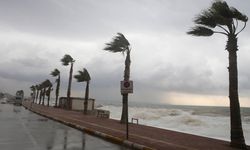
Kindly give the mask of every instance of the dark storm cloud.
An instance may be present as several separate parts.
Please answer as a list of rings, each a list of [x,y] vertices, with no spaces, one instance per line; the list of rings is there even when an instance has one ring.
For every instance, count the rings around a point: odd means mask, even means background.
[[[156,29],[161,30],[176,30],[177,27],[183,28],[184,27],[188,28],[188,24],[183,24],[184,21],[191,22],[191,20],[187,17],[183,16],[192,13],[186,5],[192,5],[190,4],[182,5],[183,1],[169,1],[167,2],[162,0],[154,1],[147,0],[129,1],[124,0],[120,1],[112,0],[107,1],[77,0],[73,2],[64,0],[60,1],[54,0],[37,0],[35,3],[31,0],[25,0],[21,1],[15,0],[9,1],[0,1],[0,21],[2,25],[16,30],[49,36],[53,36],[69,38],[98,38],[98,36],[106,36],[107,32],[110,34],[120,31],[126,32],[130,31],[135,32],[139,30],[143,31],[147,31]],[[205,6],[208,4],[197,0],[196,3]],[[186,14],[177,11],[187,11]],[[171,26],[170,24],[175,24],[175,26]],[[184,17],[180,18],[180,14]]]

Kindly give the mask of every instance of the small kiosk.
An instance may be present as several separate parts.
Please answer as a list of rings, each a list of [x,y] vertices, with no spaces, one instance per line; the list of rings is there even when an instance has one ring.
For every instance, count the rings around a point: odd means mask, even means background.
[[[67,103],[67,97],[60,97],[59,100],[59,108],[68,109],[78,111],[83,111],[84,105],[84,100],[85,100],[84,98],[76,97],[70,97],[70,102]],[[94,109],[95,99],[88,99],[88,105],[87,110],[89,111],[93,111]],[[69,104],[69,106],[66,105]]]

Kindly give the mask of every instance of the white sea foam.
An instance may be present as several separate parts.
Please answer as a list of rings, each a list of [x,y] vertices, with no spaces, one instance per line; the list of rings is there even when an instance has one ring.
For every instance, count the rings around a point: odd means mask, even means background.
[[[138,118],[140,124],[162,128],[167,129],[183,132],[194,134],[202,136],[215,138],[230,141],[230,117],[223,115],[209,114],[205,114],[199,115],[193,110],[175,109],[139,107],[129,107],[129,118]],[[242,119],[243,124],[243,128],[246,142],[249,146],[250,142],[250,116],[244,116]],[[111,114],[111,118],[119,120],[120,119],[122,107],[120,106],[107,105],[102,107],[102,109],[110,110]]]

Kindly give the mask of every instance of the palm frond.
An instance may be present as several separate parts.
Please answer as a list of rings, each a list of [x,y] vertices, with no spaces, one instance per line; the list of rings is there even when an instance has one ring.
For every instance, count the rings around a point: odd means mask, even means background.
[[[246,22],[248,21],[248,17],[240,12],[235,8],[234,7],[230,7],[230,9],[233,15],[233,19],[234,18],[241,21]]]
[[[77,81],[78,82],[83,82],[83,72],[82,71],[78,71],[78,74],[76,75],[74,75],[74,77]]]
[[[210,9],[210,11],[217,15],[219,15],[225,18],[232,18],[233,14],[230,9],[226,2],[224,1],[218,0],[216,1],[212,4],[212,5]]]
[[[206,10],[207,11],[204,11],[199,15],[195,18],[194,22],[197,24],[203,25],[206,26],[213,28],[217,27],[216,26],[216,22],[214,21],[216,21],[213,15],[210,11]]]
[[[198,36],[209,36],[213,34],[214,33],[220,33],[226,35],[230,33],[235,33],[236,29],[239,25],[235,26],[234,21],[235,19],[238,24],[238,20],[245,22],[248,20],[247,16],[241,13],[236,9],[232,7],[229,7],[225,1],[221,0],[215,0],[209,8],[205,10],[199,15],[195,18],[194,22],[197,26],[187,33],[190,34]],[[210,29],[216,27],[218,27],[223,30],[223,32],[219,31],[214,31]],[[243,28],[244,29],[245,25]]]
[[[214,14],[214,19],[217,25],[221,25],[225,26],[226,25],[230,25],[232,22],[233,21],[232,18],[226,18],[218,14]]]
[[[62,64],[66,66],[70,64],[69,63],[75,62],[74,61],[74,60],[70,55],[66,54],[65,54],[63,58],[61,60]]]
[[[60,72],[57,68],[53,70],[50,74],[51,75],[54,77],[58,76],[60,73]]]
[[[189,31],[186,33],[194,36],[209,36],[213,35],[214,31],[206,27],[202,26],[196,26]]]
[[[35,91],[35,89],[36,89],[34,85],[33,85],[30,87],[31,91]]]
[[[112,52],[124,52],[130,49],[129,48],[130,45],[128,41],[122,33],[117,33],[117,37],[116,35],[110,43],[106,43],[106,48],[105,46],[104,50]]]
[[[47,87],[52,86],[52,82],[51,84],[50,80],[46,79],[46,80],[41,83],[43,84],[41,84],[43,88]]]
[[[41,84],[38,84],[37,86],[37,90],[41,90]]]
[[[84,69],[84,76],[86,80],[87,81],[91,80],[91,78],[87,70],[87,69],[84,68],[83,71]]]
[[[41,84],[39,84],[39,90],[41,90],[45,87],[44,86],[41,82]]]
[[[78,82],[83,82],[91,80],[91,78],[87,70],[88,69],[83,68],[83,71],[79,70],[77,75],[74,75],[74,77],[77,81]]]

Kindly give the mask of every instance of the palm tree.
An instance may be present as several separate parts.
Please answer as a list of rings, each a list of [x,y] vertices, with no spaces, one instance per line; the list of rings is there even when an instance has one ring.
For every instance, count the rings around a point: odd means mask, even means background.
[[[84,114],[87,114],[88,103],[89,95],[89,83],[91,79],[91,78],[87,70],[88,69],[83,68],[83,71],[79,70],[78,73],[80,74],[74,75],[74,77],[77,81],[78,82],[84,82],[88,83],[86,84],[85,93],[84,108]]]
[[[32,103],[34,103],[35,97],[36,88],[33,84],[30,88],[32,92]]]
[[[70,55],[66,54],[65,54],[63,58],[62,57],[61,61],[64,66],[68,66],[69,64],[71,65],[70,69],[69,78],[68,86],[67,95],[67,105],[68,109],[72,109],[70,108],[71,106],[70,96],[71,94],[71,87],[72,79],[73,69],[73,65],[75,61]]]
[[[45,88],[44,89],[46,90],[44,91],[45,93],[43,94],[47,96],[47,106],[49,106],[50,96],[50,95],[52,88],[52,82],[51,84],[50,79],[49,81],[48,79],[44,81],[44,84]]]
[[[37,100],[36,100],[39,105],[40,103],[40,101],[42,100],[40,100],[42,90],[42,86],[43,85],[39,84],[37,86],[37,93],[36,98]],[[38,99],[38,98],[39,98],[39,99]]]
[[[36,99],[36,103],[39,104],[39,101],[41,89],[40,84],[38,84],[37,87]]]
[[[41,104],[41,102],[43,94],[43,90],[44,86],[41,84],[43,83],[39,84],[39,92],[40,90],[39,95],[39,104]]]
[[[238,49],[237,42],[237,37],[240,32],[243,31],[246,26],[246,22],[248,21],[248,17],[240,12],[234,7],[229,7],[225,1],[216,0],[209,9],[205,10],[195,18],[194,22],[196,26],[186,33],[196,36],[210,36],[216,33],[226,35],[228,39],[226,46],[226,50],[228,51],[229,55],[229,65],[228,69],[229,73],[229,93],[230,107],[231,129],[231,146],[246,149],[246,146],[242,128],[239,99],[238,94],[238,82],[237,59],[237,53]],[[239,24],[241,21],[244,25],[240,28]]]
[[[110,43],[106,43],[106,48],[105,46],[104,50],[115,53],[117,52],[121,52],[122,54],[126,53],[125,65],[124,76],[124,81],[129,81],[130,75],[130,66],[131,62],[130,57],[131,47],[130,49],[130,44],[123,34],[121,33],[117,33],[117,34]],[[128,113],[127,115],[128,109],[128,94],[122,94],[123,107],[122,108],[121,123],[126,123],[128,118]]]
[[[35,103],[37,103],[37,100],[39,92],[39,85],[35,85],[36,93],[35,97],[34,95]]]
[[[60,71],[57,69],[53,69],[55,70],[51,72],[51,74],[53,77],[57,77],[56,82],[57,84],[55,93],[56,97],[55,107],[57,107],[58,103],[57,105],[58,101],[59,94],[60,84]]]
[[[46,86],[46,81],[43,81],[41,84],[42,89],[41,90],[41,94],[40,95],[42,99],[42,105],[44,105],[45,98],[46,88],[47,84]]]

